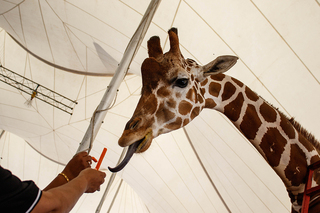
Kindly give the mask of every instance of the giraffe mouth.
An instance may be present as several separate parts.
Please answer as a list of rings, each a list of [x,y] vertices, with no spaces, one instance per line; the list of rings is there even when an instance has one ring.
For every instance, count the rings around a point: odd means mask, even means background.
[[[152,138],[152,130],[149,130],[143,139],[142,139],[138,141],[139,143],[139,144],[135,152],[137,153],[141,153],[147,150],[151,144]]]
[[[146,151],[149,147],[151,143],[152,139],[152,131],[149,131],[145,136],[145,137],[137,141],[130,145],[124,158],[121,163],[120,163],[115,167],[114,168],[108,167],[109,170],[114,173],[120,171],[127,165],[134,153],[140,153]]]

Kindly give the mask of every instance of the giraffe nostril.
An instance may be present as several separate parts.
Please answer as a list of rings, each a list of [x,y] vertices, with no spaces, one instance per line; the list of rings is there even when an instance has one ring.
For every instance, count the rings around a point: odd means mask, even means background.
[[[134,129],[137,125],[139,122],[140,121],[136,121],[132,124],[131,129]]]
[[[141,120],[140,118],[137,118],[133,120],[130,122],[129,128],[131,129],[135,129],[137,127]]]

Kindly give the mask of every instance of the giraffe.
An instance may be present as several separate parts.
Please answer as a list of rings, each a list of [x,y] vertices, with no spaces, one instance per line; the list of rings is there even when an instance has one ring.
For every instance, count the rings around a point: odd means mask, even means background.
[[[191,59],[185,59],[180,51],[178,37],[176,28],[172,28],[168,31],[170,43],[170,50],[164,54],[160,45],[160,38],[156,36],[151,37],[148,42],[148,50],[149,58],[145,59],[141,67],[142,77],[142,90],[140,99],[131,119],[127,123],[124,131],[118,142],[120,146],[129,148],[123,161],[116,168],[109,168],[113,173],[122,169],[128,162],[134,153],[142,153],[148,149],[153,139],[159,135],[181,128],[193,120],[205,108],[217,110],[225,115],[255,147],[282,180],[288,192],[292,205],[292,212],[301,212],[302,198],[305,186],[307,171],[307,166],[320,160],[318,141],[295,121],[286,117],[285,115],[268,103],[240,81],[230,76],[223,74],[237,63],[238,57],[234,56],[220,56],[206,65],[201,66]],[[308,211],[320,212],[320,206],[316,206]],[[315,180],[320,182],[320,177],[317,172]],[[313,200],[320,199],[316,196]]]

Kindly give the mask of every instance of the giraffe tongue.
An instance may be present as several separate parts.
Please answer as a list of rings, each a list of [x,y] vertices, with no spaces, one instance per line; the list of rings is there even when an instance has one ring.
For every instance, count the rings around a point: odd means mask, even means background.
[[[124,158],[120,164],[119,164],[114,168],[112,168],[108,167],[109,170],[114,173],[117,172],[118,172],[124,168],[131,158],[135,152],[136,152],[137,148],[141,142],[143,140],[139,141],[138,141],[130,145]]]

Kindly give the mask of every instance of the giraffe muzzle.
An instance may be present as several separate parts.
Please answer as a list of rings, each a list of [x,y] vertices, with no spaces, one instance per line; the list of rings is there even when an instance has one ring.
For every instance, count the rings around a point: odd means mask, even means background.
[[[114,173],[120,171],[127,165],[134,153],[139,153],[143,152],[148,149],[151,143],[152,139],[152,130],[149,130],[149,131],[142,139],[137,141],[130,145],[124,158],[120,164],[119,164],[114,168],[108,167],[109,170]]]

